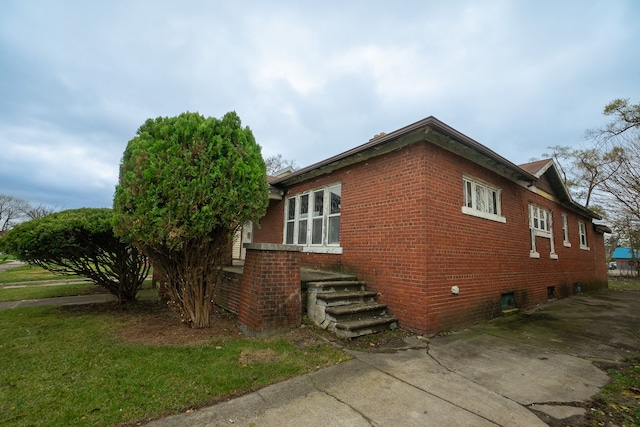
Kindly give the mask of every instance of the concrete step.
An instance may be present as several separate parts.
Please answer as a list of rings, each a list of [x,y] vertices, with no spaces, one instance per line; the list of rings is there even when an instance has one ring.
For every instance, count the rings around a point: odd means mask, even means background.
[[[325,311],[327,316],[337,323],[355,320],[362,320],[372,318],[380,317],[385,315],[386,305],[374,302],[363,303],[329,307]]]
[[[366,291],[365,284],[359,280],[320,280],[307,282],[307,315],[316,325],[333,332],[342,337],[351,338],[397,328],[397,319],[386,314],[386,305],[376,303],[377,292]]]
[[[343,306],[351,304],[365,303],[374,302],[377,295],[377,292],[363,291],[346,291],[344,292],[337,292],[322,294],[316,294],[316,300],[318,305],[323,305],[328,307]]]
[[[365,288],[364,282],[352,280],[338,280],[334,281],[325,281],[307,282],[307,288],[309,292],[314,292],[319,294],[323,293],[338,292],[357,291],[364,290]]]
[[[397,329],[397,319],[389,316],[386,316],[363,320],[358,320],[336,323],[334,326],[334,332],[339,336],[347,338],[352,338],[393,329]]]

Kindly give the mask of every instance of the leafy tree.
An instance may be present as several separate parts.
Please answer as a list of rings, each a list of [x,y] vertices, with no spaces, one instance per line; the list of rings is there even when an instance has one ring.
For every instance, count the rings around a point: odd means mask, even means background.
[[[149,266],[145,257],[138,250],[114,235],[112,223],[114,212],[110,209],[83,208],[53,213],[41,218],[21,223],[5,233],[0,240],[0,250],[13,255],[23,261],[40,266],[55,273],[83,275],[108,290],[111,294],[116,295],[121,303],[135,300],[138,291],[149,271]]]
[[[148,255],[153,266],[166,278],[171,305],[179,311],[184,321],[194,328],[209,327],[213,295],[221,277],[222,268],[230,256],[230,247],[235,231],[248,220],[256,221],[264,214],[268,201],[268,189],[265,164],[251,130],[241,126],[241,121],[235,112],[229,112],[222,119],[206,118],[196,113],[184,113],[176,117],[149,119],[139,128],[135,137],[128,143],[120,167],[120,176],[114,199],[116,233],[126,238]]]
[[[278,155],[273,155],[268,157],[264,160],[265,162],[267,173],[269,175],[273,175],[277,172],[288,167],[295,168],[296,166],[295,161],[286,159],[283,158],[281,154],[276,154]]]

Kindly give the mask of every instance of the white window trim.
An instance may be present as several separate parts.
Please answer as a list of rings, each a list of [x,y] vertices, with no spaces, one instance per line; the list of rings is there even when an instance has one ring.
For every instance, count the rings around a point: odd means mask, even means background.
[[[506,218],[502,216],[501,201],[501,189],[481,180],[467,175],[463,175],[463,205],[460,211],[464,214],[502,223],[506,223]],[[477,209],[476,193],[475,189],[478,186],[484,187],[487,191],[495,192],[496,196],[496,213],[482,211]],[[468,192],[467,187],[470,183],[471,187],[471,199],[468,201]],[[470,202],[471,206],[467,206]]]
[[[569,240],[568,219],[567,214],[563,213],[562,215],[563,235],[563,245],[566,247],[571,247],[571,244]]]
[[[283,236],[283,244],[294,244],[302,247],[302,252],[315,253],[343,254],[343,249],[339,243],[328,243],[329,233],[329,218],[339,216],[342,214],[330,214],[331,195],[331,189],[337,187],[341,187],[341,183],[334,183],[329,185],[302,192],[286,198],[285,205],[285,214]],[[314,193],[319,191],[323,191],[323,214],[321,218],[323,222],[322,243],[312,243],[313,235],[313,201]],[[306,220],[307,224],[306,243],[299,243],[295,240],[299,237],[299,226],[301,220]],[[306,218],[300,218],[299,214],[300,210],[300,201],[301,197],[307,195],[309,207]],[[287,223],[292,223],[294,227],[293,235],[294,239],[294,243],[287,243]],[[291,199],[295,199],[295,212],[293,220],[288,218],[288,214],[289,204]],[[314,218],[320,218],[319,216]]]
[[[559,259],[558,255],[555,251],[555,247],[553,235],[553,215],[551,210],[535,204],[531,203],[529,205],[529,221],[531,245],[530,250],[530,258],[540,259],[540,253],[537,251],[535,237],[549,238],[550,242],[550,259],[556,260]],[[543,219],[545,223],[545,227],[540,227],[541,221]],[[536,226],[535,219],[539,220]],[[542,213],[543,217],[540,216]]]
[[[579,241],[580,249],[589,251],[590,249],[588,245],[586,223],[582,221],[579,221],[578,223],[579,237]],[[583,244],[583,235],[585,244]]]

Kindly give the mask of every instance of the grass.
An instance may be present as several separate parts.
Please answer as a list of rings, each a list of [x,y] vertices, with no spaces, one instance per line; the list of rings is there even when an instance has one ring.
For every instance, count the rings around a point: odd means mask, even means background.
[[[44,286],[40,284],[29,283],[25,285],[17,285],[21,287],[0,287],[0,302],[13,301],[18,301],[30,299],[39,299],[83,295],[89,295],[101,293],[107,293],[107,290],[92,283],[81,283],[59,284],[51,286]],[[139,298],[147,298],[157,296],[157,290],[151,287],[151,280],[146,280],[136,296]]]
[[[592,410],[588,417],[589,425],[598,426],[608,425],[631,426],[640,426],[640,357],[636,356],[625,360],[620,366],[607,371],[612,378],[611,382],[602,389],[594,401]]]
[[[636,276],[637,277],[621,276],[609,276],[609,289],[616,290],[631,290],[640,291],[640,278]]]
[[[79,276],[54,274],[40,267],[31,265],[25,265],[14,268],[1,272],[0,273],[0,284],[31,281],[54,280],[67,280],[71,278],[79,278]]]
[[[156,345],[127,343],[117,333],[129,319],[126,315],[86,312],[76,315],[51,306],[0,311],[0,425],[26,426],[37,425],[57,426],[78,425],[108,426],[133,423],[202,406],[225,397],[249,391],[274,382],[339,362],[346,355],[325,344],[300,348],[284,339],[254,340],[241,337],[207,341],[196,345]],[[243,362],[240,358],[242,352],[267,352],[273,356],[251,363]]]
[[[102,289],[92,283],[73,283],[69,284],[51,286],[33,285],[22,285],[25,287],[7,288],[0,288],[0,302],[7,301],[19,301],[29,299],[38,299],[68,296],[85,295],[99,293],[103,293]]]
[[[107,292],[103,289],[91,283],[59,283],[65,281],[83,278],[79,276],[54,274],[38,266],[25,265],[1,272],[0,273],[0,301],[17,301],[27,299],[38,299],[67,296],[83,295]],[[138,292],[138,297],[147,296],[151,293],[157,295],[156,291],[151,289],[152,283],[150,278],[143,283],[142,289]],[[55,286],[43,286],[42,282],[58,282]],[[4,284],[17,284],[16,287],[7,288],[2,286]]]
[[[12,255],[0,253],[0,264],[3,264],[16,259],[15,258]]]

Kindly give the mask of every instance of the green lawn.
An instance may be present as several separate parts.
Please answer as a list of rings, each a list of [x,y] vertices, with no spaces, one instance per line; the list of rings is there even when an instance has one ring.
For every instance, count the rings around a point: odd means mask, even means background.
[[[31,265],[22,265],[24,266],[14,268],[0,272],[0,284],[22,282],[28,281],[51,280],[67,280],[73,278],[79,278],[78,276],[54,274],[40,267]]]
[[[301,348],[283,339],[256,340],[235,336],[224,339],[206,341],[196,345],[156,345],[127,343],[118,333],[118,329],[145,313],[101,312],[90,311],[75,313],[52,307],[0,310],[0,425],[24,426],[43,425],[52,426],[91,425],[106,426],[127,424],[199,407],[228,396],[250,391],[273,382],[337,363],[348,356],[327,344]],[[241,361],[240,356],[243,351],[271,355],[251,362]]]
[[[15,259],[15,257],[11,255],[7,254],[0,253],[0,264],[6,263]]]
[[[633,290],[640,291],[640,278],[638,277],[611,276],[609,278],[609,288],[615,290]]]
[[[0,301],[17,301],[27,299],[37,299],[78,295],[83,295],[106,292],[103,288],[98,287],[91,283],[77,283],[59,284],[55,286],[43,286],[43,282],[50,282],[59,281],[59,283],[66,281],[80,279],[80,276],[54,274],[38,266],[25,265],[23,266],[0,272]],[[143,287],[138,294],[139,297],[156,291],[150,289],[153,283],[149,279],[144,282]],[[6,288],[2,285],[10,284],[15,287]]]
[[[618,367],[607,370],[611,378],[611,382],[605,385],[590,405],[591,409],[587,416],[588,426],[640,426],[640,357],[636,356],[625,360]]]
[[[52,286],[45,286],[29,284],[23,287],[7,288],[0,287],[0,302],[5,301],[19,301],[29,299],[39,299],[66,296],[86,295],[105,292],[105,290],[91,283],[73,283],[69,284]]]

